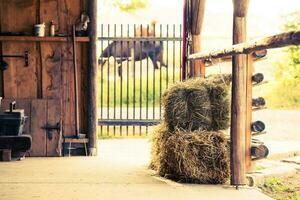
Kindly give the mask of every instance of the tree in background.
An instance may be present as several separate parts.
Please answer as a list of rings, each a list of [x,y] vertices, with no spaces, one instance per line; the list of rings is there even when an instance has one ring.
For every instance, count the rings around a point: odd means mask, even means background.
[[[149,6],[149,0],[113,0],[113,5],[119,9],[120,10],[124,12],[131,12],[135,11],[139,9],[142,9],[147,8],[148,4]]]
[[[300,108],[300,46],[291,46],[285,49],[285,55],[277,65],[275,72],[276,85],[273,89],[272,94],[270,94],[268,99],[272,102],[272,107],[281,108]],[[286,22],[284,26],[284,31],[300,30],[300,12],[294,12],[284,18]]]

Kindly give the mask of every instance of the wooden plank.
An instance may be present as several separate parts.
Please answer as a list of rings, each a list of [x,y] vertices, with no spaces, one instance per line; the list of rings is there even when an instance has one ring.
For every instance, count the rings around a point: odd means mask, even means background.
[[[30,156],[35,156],[33,157],[40,156],[45,156],[47,155],[46,148],[47,141],[46,136],[47,138],[46,132],[42,127],[46,125],[47,119],[47,100],[35,99],[33,101],[32,99],[31,110],[31,128],[32,144],[32,148],[30,152]]]
[[[41,48],[41,58],[43,65],[42,63],[43,68],[42,69],[42,90],[43,98],[61,98],[62,90],[62,60],[61,45],[60,45],[56,43],[43,43],[45,44],[40,44]]]
[[[59,99],[52,99],[47,101],[47,124],[53,126],[55,126],[58,122],[61,126],[61,100]],[[62,135],[61,131],[58,132],[54,130],[53,133],[53,138],[51,139],[47,138],[47,156],[61,156],[62,154]]]
[[[8,61],[9,69],[4,72],[4,93],[5,97],[18,98],[36,98],[36,86],[35,65],[32,63],[35,63],[35,44],[33,43],[26,44],[22,43],[6,42],[2,45],[3,54],[10,55],[23,55],[25,50],[27,50],[30,52],[29,59],[29,67],[24,68],[25,64],[23,59],[15,59],[10,58],[4,60]],[[16,3],[12,1],[2,1],[3,8],[1,14],[2,14],[1,21],[1,28],[3,32],[21,32],[25,33],[32,34],[32,25],[35,24],[36,5],[31,2],[27,3]]]

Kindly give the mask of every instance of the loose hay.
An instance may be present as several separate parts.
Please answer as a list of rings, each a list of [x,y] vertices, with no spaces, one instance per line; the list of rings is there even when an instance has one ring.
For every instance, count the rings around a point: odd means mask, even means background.
[[[181,131],[177,131],[173,133],[168,132],[166,125],[160,125],[154,134],[152,148],[152,163],[151,167],[156,170],[162,176],[173,179],[177,181],[195,183],[218,184],[224,183],[228,180],[229,174],[229,159],[227,146],[227,142],[223,133],[215,132],[197,131],[193,132]]]
[[[174,85],[164,93],[163,97],[164,115],[164,119],[167,124],[169,129],[173,132],[176,128],[190,131],[197,130],[221,130],[229,128],[229,98],[228,92],[229,88],[228,85],[229,75],[224,76],[216,75],[206,79],[191,79],[181,83]]]
[[[150,168],[157,171],[159,175],[163,176],[167,174],[174,174],[174,169],[173,167],[175,164],[174,156],[167,146],[167,140],[171,137],[173,133],[168,131],[167,125],[163,123],[157,126],[156,126],[153,132],[152,136],[151,161]]]

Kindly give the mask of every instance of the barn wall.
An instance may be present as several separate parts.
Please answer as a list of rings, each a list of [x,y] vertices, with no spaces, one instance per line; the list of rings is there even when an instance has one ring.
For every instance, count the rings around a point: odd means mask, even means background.
[[[0,94],[8,99],[15,99],[20,101],[37,100],[47,100],[52,99],[61,102],[61,111],[62,134],[65,136],[71,136],[75,134],[74,80],[73,71],[72,48],[72,40],[69,36],[65,42],[53,41],[9,41],[2,36],[0,46],[3,55],[14,55],[23,54],[25,50],[29,51],[29,66],[25,68],[23,59],[7,58],[3,59],[9,64],[9,68],[3,72],[3,82],[1,81],[2,75],[0,75]],[[53,20],[56,27],[56,33],[65,34],[71,34],[71,27],[75,22],[83,11],[87,11],[87,0],[20,0],[0,0],[0,32],[21,32],[32,37],[34,24],[45,22],[46,26],[46,36],[49,36],[49,22]],[[87,127],[86,117],[87,77],[87,69],[88,61],[87,59],[88,43],[84,42],[77,42],[78,81],[80,83],[79,92],[79,98],[81,125],[81,132],[86,133]],[[34,135],[33,131],[40,132],[45,131],[41,129],[31,130],[29,126],[27,133]],[[59,112],[56,108],[52,110],[51,107],[46,109],[48,113],[55,112]],[[44,110],[37,110],[36,114],[43,114]],[[26,115],[32,115],[31,111]],[[39,155],[38,151],[35,155]],[[22,39],[22,36],[17,37]],[[45,154],[41,153],[42,157]]]

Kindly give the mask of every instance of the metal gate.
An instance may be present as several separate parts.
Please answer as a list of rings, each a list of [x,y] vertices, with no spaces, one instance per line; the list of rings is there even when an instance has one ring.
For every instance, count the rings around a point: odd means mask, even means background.
[[[148,25],[109,25],[101,24],[99,42],[99,50],[100,54],[98,59],[99,67],[99,90],[100,95],[98,104],[100,105],[98,126],[100,126],[100,138],[115,136],[143,136],[147,135],[151,126],[159,123],[163,112],[161,102],[163,92],[172,84],[181,80],[182,29],[182,25],[158,25],[154,24]]]

